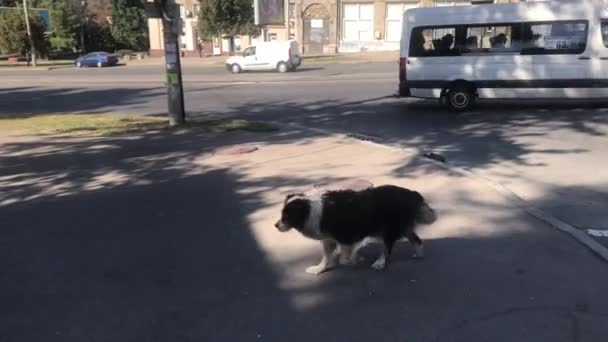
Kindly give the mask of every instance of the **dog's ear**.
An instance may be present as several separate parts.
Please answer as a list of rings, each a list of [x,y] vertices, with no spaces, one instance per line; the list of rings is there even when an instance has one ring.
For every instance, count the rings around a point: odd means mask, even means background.
[[[284,201],[284,205],[292,198],[298,196],[304,196],[304,194],[302,193],[290,193],[288,194],[287,194]]]

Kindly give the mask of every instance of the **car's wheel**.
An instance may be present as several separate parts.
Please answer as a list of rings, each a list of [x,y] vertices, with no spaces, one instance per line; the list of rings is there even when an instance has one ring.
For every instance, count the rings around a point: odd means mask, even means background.
[[[100,61],[98,61],[96,65],[98,68],[102,68],[103,67],[103,63]]]
[[[473,87],[469,85],[465,84],[460,84],[446,90],[446,92],[444,101],[450,110],[458,112],[463,112],[469,109],[474,106],[475,102],[475,91]]]
[[[240,65],[236,64],[233,64],[231,67],[231,71],[233,74],[237,74],[241,72],[241,68]]]
[[[285,72],[289,71],[289,69],[288,65],[284,62],[279,62],[277,66],[277,70],[281,73],[285,73]]]
[[[81,68],[82,66],[81,62],[77,62],[76,65],[77,68]]]

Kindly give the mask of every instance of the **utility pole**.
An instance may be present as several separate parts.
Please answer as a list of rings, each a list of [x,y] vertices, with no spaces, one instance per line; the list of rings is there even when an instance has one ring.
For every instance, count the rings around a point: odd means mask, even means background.
[[[154,0],[161,14],[163,25],[165,58],[166,78],[166,83],[168,95],[168,114],[170,126],[176,126],[185,124],[185,115],[183,89],[181,67],[179,47],[179,37],[181,29],[179,9],[174,0]]]
[[[23,0],[24,13],[27,33],[30,45],[30,49],[32,62],[33,67],[36,67],[37,63],[36,62],[36,52],[34,44],[34,41],[31,34],[30,21],[29,23],[28,7],[27,0]],[[28,63],[29,65],[29,61],[28,59]]]
[[[85,28],[85,24],[87,23],[86,12],[87,4],[86,0],[81,0],[80,2],[81,6],[80,11],[80,18],[81,26],[80,35],[81,55],[85,55],[86,54],[84,42]]]

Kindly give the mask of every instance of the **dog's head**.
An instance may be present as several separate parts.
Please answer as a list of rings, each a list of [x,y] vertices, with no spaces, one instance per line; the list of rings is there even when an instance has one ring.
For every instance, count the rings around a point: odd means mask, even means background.
[[[308,199],[306,199],[304,194],[289,194],[285,198],[281,214],[281,218],[275,223],[275,227],[281,232],[285,232],[293,228],[303,228],[308,218],[310,211],[310,204]]]
[[[427,202],[423,200],[419,208],[418,212],[416,216],[416,222],[420,224],[425,224],[429,225],[433,223],[437,220],[437,215],[434,209],[430,207],[430,206]]]

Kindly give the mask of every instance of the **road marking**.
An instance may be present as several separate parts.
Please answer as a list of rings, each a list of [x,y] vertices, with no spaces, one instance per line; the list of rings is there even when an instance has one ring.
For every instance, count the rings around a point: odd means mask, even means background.
[[[608,230],[607,230],[588,229],[587,230],[588,234],[595,237],[608,237]]]

